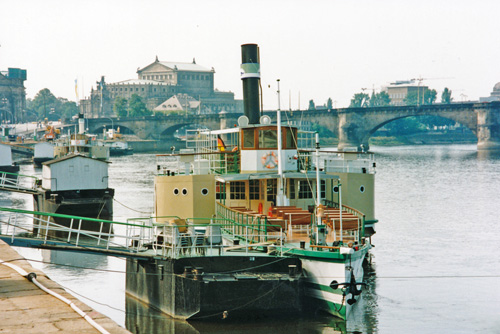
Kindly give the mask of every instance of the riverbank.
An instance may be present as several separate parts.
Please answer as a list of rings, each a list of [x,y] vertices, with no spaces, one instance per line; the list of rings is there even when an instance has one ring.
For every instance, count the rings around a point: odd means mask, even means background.
[[[0,269],[0,332],[21,333],[54,333],[58,332],[71,333],[98,333],[100,332],[81,316],[68,304],[45,292],[38,287],[11,267],[1,264]],[[29,273],[36,273],[36,279],[39,283],[70,301],[100,326],[110,333],[131,333],[109,318],[95,311],[68,293],[64,289],[42,272],[33,268],[26,260],[7,244],[0,240],[0,260],[5,263],[14,265]]]

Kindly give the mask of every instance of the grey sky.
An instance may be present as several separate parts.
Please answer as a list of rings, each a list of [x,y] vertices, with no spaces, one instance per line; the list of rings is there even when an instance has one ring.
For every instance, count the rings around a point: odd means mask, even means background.
[[[427,78],[423,83],[438,91],[438,100],[444,87],[451,88],[455,101],[476,99],[489,95],[495,83],[500,81],[499,1],[400,1],[334,1],[254,0],[245,4],[241,1],[154,1],[98,0],[82,1],[18,1],[0,0],[0,71],[12,66],[28,69],[27,94],[32,98],[41,88],[49,88],[56,96],[76,100],[74,80],[79,79],[79,97],[88,96],[92,85],[104,74],[109,83],[136,77],[136,69],[152,63],[157,55],[163,61],[191,62],[194,57],[199,65],[216,69],[215,85],[219,90],[236,92],[236,98],[241,98],[241,81],[239,77],[240,44],[255,43],[260,45],[264,106],[268,109],[277,107],[276,78],[281,80],[281,107],[297,108],[299,95],[302,108],[306,109],[309,99],[323,105],[330,96],[340,107],[348,105],[351,97],[363,88],[378,89],[390,82],[420,77]]]

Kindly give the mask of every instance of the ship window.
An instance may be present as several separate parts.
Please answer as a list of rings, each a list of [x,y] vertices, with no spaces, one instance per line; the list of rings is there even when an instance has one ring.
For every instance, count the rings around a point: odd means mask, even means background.
[[[243,148],[255,148],[255,135],[254,129],[244,129],[243,132]]]
[[[186,196],[188,194],[188,190],[185,188],[183,188],[182,191],[182,195]]]
[[[179,189],[178,188],[174,188],[173,193],[173,194],[177,196],[179,193]]]
[[[285,131],[286,133],[285,148],[290,149],[296,149],[296,142],[297,138],[296,129],[288,128],[287,127]]]
[[[308,199],[313,198],[312,189],[312,183],[311,186],[307,180],[301,180],[299,181],[298,198],[301,199]]]
[[[277,191],[277,180],[275,179],[268,179],[267,182],[267,195],[266,197],[267,201],[271,201],[275,203]]]
[[[295,180],[289,180],[289,197],[290,199],[294,199],[296,198],[295,193]]]
[[[321,198],[324,199],[326,198],[326,180],[320,180],[320,184]]]
[[[260,198],[260,193],[259,180],[250,180],[249,183],[249,195],[251,200],[259,200]]]
[[[362,184],[362,186],[360,186],[360,192],[363,193],[365,192],[365,188]]]
[[[207,188],[203,188],[201,191],[201,194],[205,196],[208,195],[209,191]]]
[[[259,133],[259,148],[277,148],[277,131],[273,129],[274,130],[260,130]]]
[[[231,182],[230,185],[230,199],[245,199],[245,183],[241,181],[236,181],[238,182]]]
[[[217,182],[216,185],[216,199],[226,199],[226,196],[225,191],[226,187],[224,183]]]
[[[333,189],[334,194],[335,193],[339,193],[339,186],[334,186]]]

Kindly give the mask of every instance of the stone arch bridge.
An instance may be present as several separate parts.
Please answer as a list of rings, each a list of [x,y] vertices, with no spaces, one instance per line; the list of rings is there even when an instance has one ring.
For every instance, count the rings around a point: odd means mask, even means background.
[[[359,149],[362,145],[367,148],[369,139],[379,128],[392,121],[406,117],[427,115],[438,116],[456,121],[471,130],[478,138],[477,150],[500,150],[500,102],[489,102],[487,103],[462,103],[440,104],[417,106],[392,106],[369,108],[353,108],[333,109],[329,111],[304,111],[282,112],[282,120],[296,122],[305,121],[323,125],[332,131],[339,139],[339,150]],[[143,139],[150,139],[167,138],[173,136],[176,130],[186,125],[191,125],[195,124],[213,129],[234,127],[240,114],[226,113],[226,114],[175,116],[155,116],[135,118],[112,118],[88,119],[87,126],[91,133],[99,133],[103,127],[120,127],[122,133],[133,133]],[[265,112],[275,119],[276,112]]]

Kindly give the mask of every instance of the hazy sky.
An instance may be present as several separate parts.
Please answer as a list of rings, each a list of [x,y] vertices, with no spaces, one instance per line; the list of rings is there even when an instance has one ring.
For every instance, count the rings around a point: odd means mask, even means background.
[[[130,1],[124,0],[46,1],[0,0],[0,71],[14,66],[28,70],[28,79],[25,83],[28,97],[33,97],[40,89],[49,88],[56,96],[76,100],[74,80],[79,79],[79,96],[88,96],[92,85],[104,74],[108,83],[137,78],[136,70],[153,62],[156,56],[163,61],[191,62],[194,57],[201,66],[216,68],[215,87],[223,91],[233,91],[241,99],[242,84],[239,75],[241,44],[256,43],[260,46],[264,109],[277,108],[276,79],[281,79],[281,108],[297,108],[299,100],[302,108],[306,108],[310,99],[323,105],[330,96],[338,107],[347,106],[352,96],[364,88],[377,90],[393,81],[423,77],[423,83],[438,91],[438,101],[444,87],[450,88],[456,101],[477,99],[481,96],[489,96],[495,83],[500,82],[500,0],[472,1],[464,0],[446,1],[318,0],[186,1]]]

